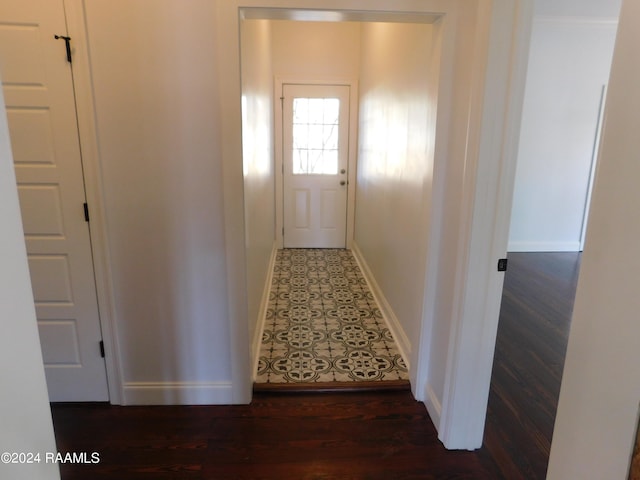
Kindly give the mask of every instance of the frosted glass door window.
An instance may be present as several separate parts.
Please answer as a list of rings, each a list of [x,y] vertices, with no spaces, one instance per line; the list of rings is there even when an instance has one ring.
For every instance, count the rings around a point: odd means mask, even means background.
[[[293,98],[293,131],[292,170],[294,175],[334,175],[338,173],[338,143],[340,100],[336,98]]]

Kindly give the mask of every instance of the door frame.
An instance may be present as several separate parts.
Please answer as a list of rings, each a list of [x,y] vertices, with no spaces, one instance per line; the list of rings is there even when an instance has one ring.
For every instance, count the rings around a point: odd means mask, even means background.
[[[98,150],[89,52],[83,0],[63,0],[68,35],[72,38],[73,63],[71,64],[74,86],[79,140],[81,152],[86,199],[89,207],[91,220],[89,226],[98,309],[105,352],[105,363],[109,397],[109,403],[119,405],[124,400],[121,366],[121,359],[115,319],[115,307],[106,222],[106,214]]]
[[[588,220],[594,184],[597,165],[597,161],[599,156],[601,135],[604,121],[604,112],[608,84],[602,84],[596,128],[592,149],[587,188],[583,210],[583,219],[581,225],[581,229],[579,243],[579,250],[581,253],[584,249],[588,224]]]
[[[459,19],[475,26],[475,40],[469,58],[458,66],[464,76],[453,80],[469,80],[469,90],[456,101],[451,112],[443,112],[442,127],[446,129],[452,115],[456,114],[456,126],[466,129],[465,137],[454,146],[464,148],[459,164],[445,169],[462,191],[462,195],[433,207],[439,224],[454,221],[460,232],[454,245],[437,244],[433,248],[456,248],[455,263],[440,269],[434,263],[426,273],[428,280],[440,279],[443,291],[437,300],[453,307],[446,318],[434,319],[429,311],[423,319],[419,350],[421,383],[430,373],[430,320],[445,322],[450,340],[446,348],[446,363],[438,375],[444,375],[445,385],[436,426],[441,440],[448,449],[477,449],[482,443],[504,273],[497,271],[496,261],[506,253],[518,138],[534,0],[475,0],[475,15],[463,7],[471,4],[446,0],[398,0],[394,3],[359,0],[313,0],[301,11],[299,3],[293,0],[232,0],[217,4],[218,60],[227,67],[227,74],[220,78],[220,108],[225,114],[220,153],[223,161],[226,252],[233,402],[248,403],[251,399],[251,375],[247,319],[242,188],[241,111],[239,28],[245,9],[254,9],[255,18],[299,19],[319,12],[320,16],[344,19],[355,16],[368,19],[382,15],[399,16],[430,15],[438,18],[443,29],[443,58],[453,52]],[[432,281],[423,297],[428,300],[435,299]],[[439,189],[446,185],[439,178]]]
[[[357,148],[358,106],[358,80],[338,77],[289,77],[276,75],[274,81],[274,123],[275,179],[276,225],[276,244],[278,248],[284,248],[284,201],[283,126],[283,104],[281,100],[284,85],[290,84],[309,85],[337,85],[349,87],[349,118],[348,171],[347,178],[348,184],[347,197],[346,236],[346,249],[352,249],[354,230]]]

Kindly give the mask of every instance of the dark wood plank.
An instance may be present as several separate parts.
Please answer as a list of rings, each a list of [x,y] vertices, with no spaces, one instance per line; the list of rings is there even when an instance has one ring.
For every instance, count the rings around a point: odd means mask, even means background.
[[[98,451],[102,461],[96,465],[62,465],[63,479],[192,479],[303,479],[344,478],[387,479],[391,478],[454,479],[498,479],[495,466],[484,450],[473,452],[449,452],[442,446],[424,407],[406,392],[323,393],[291,394],[256,393],[252,404],[247,406],[171,407],[53,406],[54,421],[59,450],[64,451]]]
[[[580,253],[558,253],[509,253],[509,267],[505,279],[488,406],[484,445],[495,461],[504,477],[510,479],[545,479],[555,418],[580,262]]]

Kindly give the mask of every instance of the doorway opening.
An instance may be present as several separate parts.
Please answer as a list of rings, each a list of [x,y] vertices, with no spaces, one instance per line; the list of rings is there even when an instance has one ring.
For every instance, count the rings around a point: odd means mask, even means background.
[[[599,13],[587,16],[583,5],[573,12],[567,2],[542,2],[536,5],[523,110],[509,245],[509,268],[505,280],[488,405],[485,445],[492,454],[511,459],[502,474],[511,478],[517,476],[513,472],[526,470],[528,477],[543,478],[546,474],[581,259],[603,114],[605,86],[608,80],[620,2],[591,2]],[[512,437],[514,441],[504,442],[504,435]]]
[[[273,164],[271,155],[244,156],[240,123],[242,112],[238,99],[243,97],[244,116],[250,123],[256,119],[249,106],[259,110],[271,100],[255,82],[247,74],[245,62],[262,71],[270,71],[269,42],[257,42],[267,54],[249,63],[241,30],[251,19],[260,22],[260,35],[267,33],[269,20],[330,20],[336,23],[360,22],[362,34],[376,36],[376,43],[361,42],[370,48],[367,62],[360,62],[361,71],[387,76],[378,89],[370,89],[360,74],[360,94],[355,228],[353,252],[378,283],[373,289],[384,294],[382,305],[391,327],[397,322],[405,336],[394,335],[406,348],[412,392],[427,408],[447,448],[478,448],[481,444],[494,338],[503,275],[495,271],[494,259],[504,254],[507,230],[506,205],[510,199],[515,125],[519,112],[522,57],[528,44],[529,0],[522,0],[523,10],[514,2],[443,2],[432,0],[419,3],[404,0],[378,6],[374,11],[362,0],[348,0],[339,11],[309,10],[297,11],[278,3],[256,2],[256,9],[233,2],[219,6],[220,57],[232,67],[220,81],[221,107],[230,120],[224,124],[221,151],[224,167],[225,250],[229,265],[239,265],[227,270],[231,341],[233,398],[241,403],[251,400],[252,355],[261,340],[257,324],[261,307],[266,304],[265,282],[274,253],[273,202],[255,202],[258,190],[273,199]],[[416,76],[423,88],[426,81],[429,92],[420,98],[400,67],[404,64],[421,65],[426,55],[432,68]],[[431,26],[431,41],[425,49],[423,42],[408,41],[400,47],[397,40],[418,22]],[[263,135],[249,135],[249,139],[269,138],[269,131],[253,124]],[[387,108],[391,92],[399,94],[392,108]],[[314,40],[309,21],[305,40]],[[258,224],[267,234],[258,241]],[[397,82],[405,85],[400,88],[387,88]],[[265,151],[261,142],[252,151]],[[303,43],[288,42],[290,49]],[[267,110],[267,123],[274,121]]]
[[[279,248],[345,248],[371,286],[370,301],[375,296],[381,307],[375,307],[390,325],[385,329],[396,342],[400,358],[417,365],[416,347],[412,349],[409,340],[421,327],[431,187],[440,56],[439,15],[388,16],[360,13],[292,12],[246,9],[241,23],[241,49],[245,222],[250,331],[254,373],[258,370],[260,346],[264,339],[262,321],[269,313],[269,288],[275,281],[273,275]],[[409,292],[391,278],[402,275],[414,281],[415,292]],[[305,119],[312,102],[326,109]],[[397,319],[412,316],[414,324],[407,326]],[[394,311],[396,303],[410,312]],[[336,109],[340,121],[330,119]],[[352,308],[358,301],[350,295]]]

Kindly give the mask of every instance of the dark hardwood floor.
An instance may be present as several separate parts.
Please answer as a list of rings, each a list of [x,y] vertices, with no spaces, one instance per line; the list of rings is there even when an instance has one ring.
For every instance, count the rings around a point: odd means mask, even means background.
[[[483,452],[447,452],[437,439],[435,430],[422,404],[413,400],[409,392],[378,393],[300,394],[256,394],[251,406],[181,407],[117,407],[55,406],[54,411],[59,451],[81,450],[100,453],[101,463],[94,465],[62,465],[62,479],[217,479],[489,479],[496,478],[496,468]]]
[[[560,382],[579,257],[571,254],[511,254],[505,285],[489,404],[484,448],[473,452],[444,450],[423,405],[415,401],[408,391],[304,393],[297,394],[257,392],[251,406],[121,407],[102,404],[53,404],[52,409],[58,449],[62,452],[99,452],[100,462],[96,464],[61,464],[62,480],[89,479],[391,479],[529,479],[544,478]]]
[[[498,466],[503,476],[509,480],[524,479],[545,479],[558,400],[581,256],[578,252],[549,253],[509,253],[509,269],[505,278],[488,406],[484,445]]]

